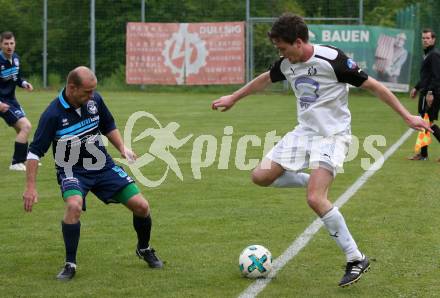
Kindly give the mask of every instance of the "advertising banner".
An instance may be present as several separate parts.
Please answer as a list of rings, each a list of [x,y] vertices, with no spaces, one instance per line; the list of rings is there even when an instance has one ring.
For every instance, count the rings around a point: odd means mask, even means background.
[[[244,83],[245,67],[244,54],[245,50],[244,31],[244,22],[229,22],[225,23],[127,23],[126,53],[126,83],[131,84],[199,85],[218,84],[240,84]]]
[[[367,73],[383,83],[389,88],[394,91],[408,92],[409,88],[411,69],[411,60],[414,41],[414,32],[410,30],[371,26],[347,25],[309,25],[310,42],[317,44],[332,45],[341,49],[350,57]]]

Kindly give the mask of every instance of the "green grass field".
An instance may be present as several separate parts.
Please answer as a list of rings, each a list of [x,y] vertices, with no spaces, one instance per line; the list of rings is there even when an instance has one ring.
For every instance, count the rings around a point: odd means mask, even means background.
[[[236,297],[253,282],[241,277],[238,268],[238,255],[248,244],[261,244],[270,249],[274,258],[278,257],[317,216],[305,204],[305,189],[276,189],[253,186],[249,178],[250,171],[237,170],[234,162],[237,142],[240,136],[254,134],[263,139],[267,132],[274,130],[281,136],[293,128],[296,122],[294,95],[271,94],[254,96],[244,100],[227,113],[210,111],[210,102],[220,94],[166,94],[101,92],[114,115],[121,132],[130,115],[137,111],[146,111],[153,114],[164,126],[173,120],[181,125],[175,136],[182,138],[193,133],[191,140],[178,150],[170,149],[179,163],[184,179],[180,181],[172,171],[163,184],[153,189],[139,185],[152,206],[153,227],[152,244],[166,264],[164,270],[151,270],[134,255],[136,239],[130,213],[121,205],[105,206],[91,194],[87,197],[88,209],[81,217],[82,228],[78,256],[78,272],[73,282],[63,283],[54,280],[64,261],[64,248],[60,227],[63,211],[63,204],[55,178],[54,163],[50,153],[43,158],[38,177],[39,202],[31,214],[25,214],[21,205],[25,174],[8,170],[15,132],[2,122],[0,132],[0,170],[2,174],[0,202],[0,297]],[[343,274],[345,258],[323,228],[292,261],[287,264],[264,290],[259,297],[431,297],[439,294],[440,262],[438,257],[440,248],[440,202],[438,192],[440,164],[435,161],[440,155],[440,147],[434,139],[430,152],[430,162],[411,162],[404,159],[411,154],[416,135],[411,137],[341,210],[361,250],[372,259],[372,269],[355,287],[339,289],[337,283]],[[367,135],[385,135],[388,147],[378,148],[383,152],[407,130],[403,121],[379,100],[364,94],[351,94],[350,105],[353,117],[353,132],[362,144]],[[218,140],[215,161],[211,166],[201,169],[201,179],[195,179],[191,169],[191,157],[195,138],[202,135],[212,135]],[[345,165],[345,173],[338,175],[329,195],[335,201],[364,171],[359,158],[369,157],[361,145],[360,155]],[[35,129],[40,113],[56,95],[56,91],[27,93],[19,91],[18,97]],[[218,169],[220,145],[225,125],[234,128],[228,169]],[[156,160],[141,170],[147,178],[156,179],[164,173],[165,165]],[[247,158],[262,158],[263,147],[248,146]],[[141,156],[149,150],[147,140],[134,143],[134,150]],[[135,134],[153,125],[147,118],[136,122]],[[402,102],[414,112],[416,104],[405,97]],[[114,149],[109,149],[112,155],[117,156]]]

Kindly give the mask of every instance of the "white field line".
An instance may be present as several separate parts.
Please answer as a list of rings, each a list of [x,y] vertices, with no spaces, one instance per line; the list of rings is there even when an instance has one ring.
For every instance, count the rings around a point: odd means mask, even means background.
[[[279,257],[274,260],[272,270],[266,279],[258,279],[254,282],[238,296],[240,298],[246,298],[255,297],[271,282],[272,278],[276,276],[277,272],[280,270],[303,249],[323,225],[320,218],[316,218],[304,231]],[[410,137],[414,130],[410,129],[404,133],[399,140],[390,147],[384,154],[383,159],[379,159],[342,194],[334,203],[335,206],[341,207],[366,183],[368,179],[376,173],[387,159]]]

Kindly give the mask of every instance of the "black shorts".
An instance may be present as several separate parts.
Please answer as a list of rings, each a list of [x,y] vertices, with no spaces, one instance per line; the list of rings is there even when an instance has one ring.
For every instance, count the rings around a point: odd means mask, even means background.
[[[418,110],[419,114],[423,117],[425,113],[429,113],[428,114],[430,121],[438,120],[438,116],[440,108],[440,94],[434,94],[434,100],[432,105],[428,108],[427,104],[426,103],[426,93],[421,93],[419,97]]]
[[[81,192],[84,200],[90,190],[93,193],[103,202],[107,204],[110,203],[120,203],[117,201],[112,200],[117,193],[129,184],[135,181],[124,171],[122,167],[115,165],[111,166],[107,166],[100,170],[91,172],[85,171],[80,172],[73,170],[73,177],[66,177],[66,175],[62,169],[57,169],[57,179],[60,186],[61,194],[63,197],[64,192],[71,190],[77,190]]]
[[[20,105],[17,100],[13,99],[14,100],[0,100],[4,103],[9,105],[9,107],[8,111],[4,112],[0,112],[0,117],[2,117],[9,126],[14,126],[17,121],[21,118],[25,117],[25,113],[21,106]]]

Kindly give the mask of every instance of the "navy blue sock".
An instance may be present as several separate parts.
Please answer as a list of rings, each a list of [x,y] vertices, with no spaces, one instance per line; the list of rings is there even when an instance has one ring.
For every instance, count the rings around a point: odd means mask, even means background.
[[[138,246],[136,246],[140,249],[148,248],[149,246],[150,237],[151,233],[152,221],[150,216],[149,214],[146,218],[144,217],[139,217],[133,214],[133,225],[138,237]]]
[[[66,253],[66,262],[76,263],[76,259],[77,249],[79,241],[80,235],[80,229],[81,225],[80,222],[79,222],[75,224],[67,224],[62,221],[62,231],[65,245]]]
[[[14,148],[14,152],[12,160],[12,164],[21,163],[25,162],[27,158],[28,147],[28,143],[23,143],[15,142]]]

